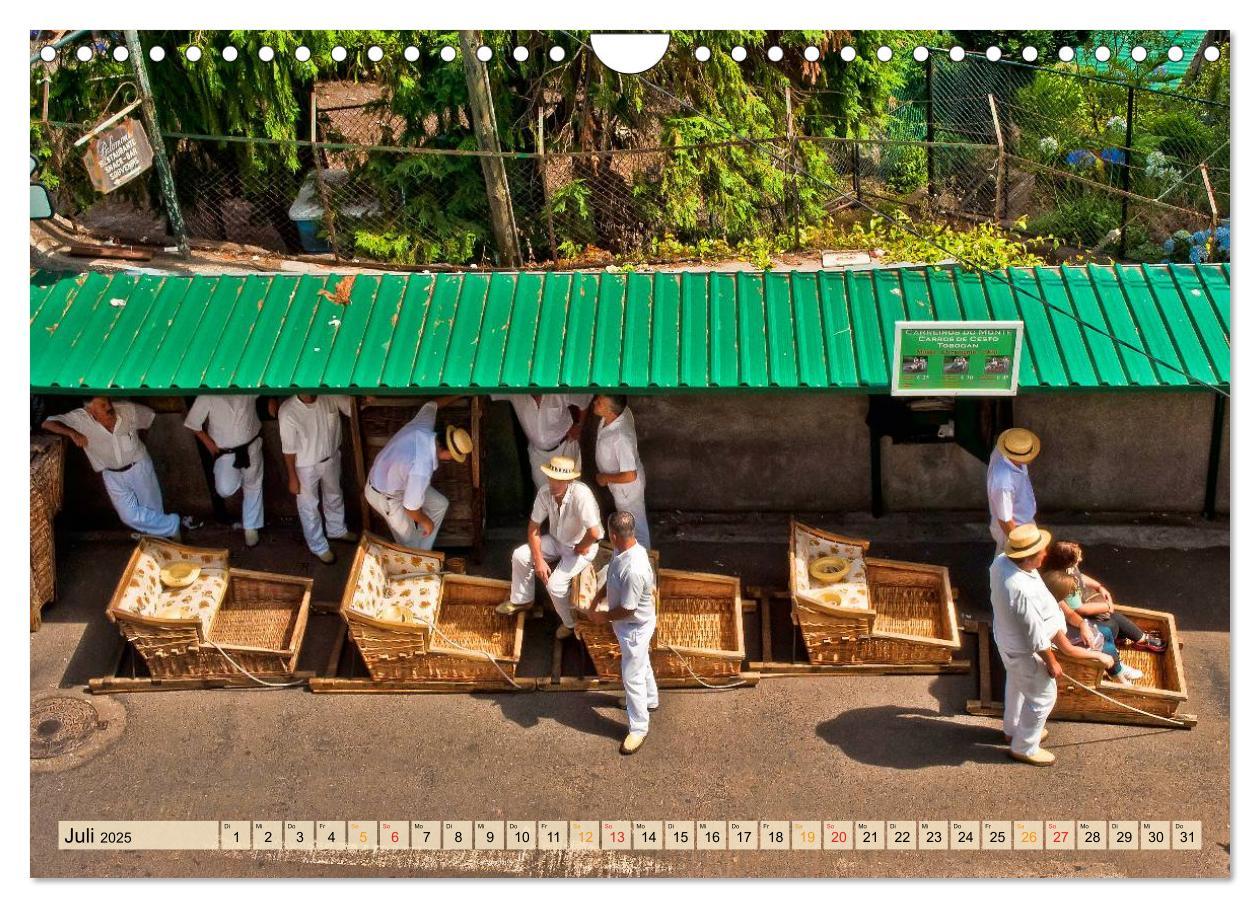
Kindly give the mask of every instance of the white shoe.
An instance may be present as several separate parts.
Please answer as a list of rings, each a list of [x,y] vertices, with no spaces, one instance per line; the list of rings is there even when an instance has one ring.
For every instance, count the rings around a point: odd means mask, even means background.
[[[247,547],[255,547],[259,542],[259,532],[255,529],[244,529],[244,536]]]
[[[559,640],[567,639],[569,637],[573,635],[573,629],[562,624],[556,629],[555,638]]]
[[[333,564],[336,560],[336,555],[330,550],[325,550],[324,552],[316,553],[316,557],[325,564]]]
[[[1135,682],[1142,679],[1145,675],[1141,671],[1121,663],[1120,677],[1131,682]]]
[[[647,734],[630,733],[625,738],[620,748],[621,754],[626,755],[634,754],[644,744]]]
[[[186,515],[181,518],[181,526],[187,530],[194,530],[199,529],[204,526],[204,522],[196,519],[190,515]]]

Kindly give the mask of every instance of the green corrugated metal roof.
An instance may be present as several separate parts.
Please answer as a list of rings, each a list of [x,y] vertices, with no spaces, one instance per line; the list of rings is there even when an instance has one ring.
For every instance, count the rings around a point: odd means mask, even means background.
[[[713,388],[887,391],[896,320],[1022,319],[1026,325],[1020,380],[1023,389],[1183,388],[1196,386],[1184,373],[1216,387],[1229,385],[1230,266],[1175,265],[1015,269],[977,274],[950,266],[839,272],[699,273],[564,273],[358,274],[345,307],[319,294],[337,285],[338,275],[165,276],[142,274],[34,274],[31,278],[31,390],[42,392],[194,393],[209,390],[485,391],[601,388],[647,391]],[[1158,359],[1157,363],[1010,287],[1005,279]]]

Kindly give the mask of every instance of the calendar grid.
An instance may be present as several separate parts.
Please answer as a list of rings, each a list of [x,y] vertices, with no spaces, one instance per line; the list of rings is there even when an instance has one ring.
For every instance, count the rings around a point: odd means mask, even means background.
[[[58,833],[61,850],[188,850],[359,851],[412,850],[531,851],[536,850],[643,851],[1197,851],[1202,849],[1202,821],[1192,820],[911,820],[754,820],[675,819],[669,820],[225,820],[191,821],[60,821]]]

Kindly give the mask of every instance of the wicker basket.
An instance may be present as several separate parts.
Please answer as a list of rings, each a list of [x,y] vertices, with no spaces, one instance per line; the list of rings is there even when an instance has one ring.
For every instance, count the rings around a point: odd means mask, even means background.
[[[51,509],[47,504],[42,491],[32,482],[30,497],[30,631],[38,630],[42,622],[41,616],[42,608],[55,597],[56,579],[55,544]]]
[[[380,558],[388,578],[419,570],[442,571],[443,554],[410,549],[369,534],[362,534],[340,611],[373,681],[426,680],[473,681],[504,680],[504,675],[514,678],[522,647],[525,613],[501,617],[494,609],[509,597],[510,582],[443,572],[436,609],[432,612],[432,622],[396,622],[372,617],[361,610],[368,558]]]
[[[244,672],[261,677],[282,677],[295,672],[308,617],[312,581],[307,578],[226,568],[226,551],[176,545],[165,540],[143,539],[131,556],[106,613],[136,650],[155,679],[238,679]],[[175,560],[189,560],[203,565],[203,572],[220,571],[224,573],[223,597],[209,613],[185,618],[167,618],[139,613],[130,604],[148,585],[149,559],[154,557],[159,564]]]
[[[59,436],[47,434],[31,435],[30,444],[31,472],[31,489],[39,489],[51,514],[60,513],[64,498],[64,480],[65,440]]]
[[[1156,654],[1126,646],[1119,647],[1121,659],[1124,663],[1143,672],[1143,678],[1132,686],[1118,684],[1107,679],[1101,663],[1094,659],[1080,659],[1059,653],[1057,657],[1066,674],[1077,680],[1059,679],[1058,698],[1051,718],[1062,715],[1123,723],[1142,720],[1131,712],[1083,689],[1077,681],[1129,706],[1170,719],[1189,696],[1182,664],[1179,640],[1174,617],[1168,613],[1117,605],[1116,611],[1126,615],[1143,630],[1156,633],[1168,646],[1164,653]]]
[[[721,575],[658,569],[656,595],[657,626],[651,645],[651,659],[654,672],[658,679],[720,681],[740,673],[745,656],[742,629],[740,583],[738,578]],[[578,636],[586,646],[599,679],[620,680],[620,647],[610,625],[585,619],[586,615],[604,605],[604,591],[601,557],[579,575],[580,587],[574,597]],[[652,552],[653,568],[657,563],[657,555]]]
[[[831,533],[792,521],[789,560],[794,617],[800,629],[811,664],[947,664],[961,645],[948,570],[944,567],[865,557],[869,542]],[[838,551],[856,562],[845,584],[822,585],[808,574],[809,559],[819,553],[832,553]]]

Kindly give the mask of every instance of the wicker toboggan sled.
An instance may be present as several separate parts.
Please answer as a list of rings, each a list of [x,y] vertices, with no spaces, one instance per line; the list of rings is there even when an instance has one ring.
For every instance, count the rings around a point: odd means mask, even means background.
[[[228,568],[228,550],[192,547],[157,538],[143,537],[135,548],[107,609],[107,615],[134,648],[155,680],[241,680],[251,675],[264,679],[291,678],[296,669],[308,617],[312,580],[305,578]],[[178,563],[192,563],[200,571],[192,584],[178,589],[167,588],[161,579],[162,569]]]
[[[509,598],[510,582],[443,572],[444,556],[440,553],[410,549],[364,532],[352,566],[340,610],[372,681],[507,682],[514,678],[521,653],[525,613],[507,617],[496,614],[495,607]]]
[[[650,553],[657,578],[656,598],[657,624],[649,655],[657,681],[703,682],[721,685],[740,675],[745,656],[741,614],[740,582],[737,577],[657,568],[658,556]],[[604,578],[612,549],[602,545],[597,559],[575,578],[573,600],[578,621],[576,633],[585,645],[601,681],[620,680],[620,647],[609,624],[591,621],[585,616],[606,606]]]
[[[948,568],[867,557],[869,542],[824,531],[793,520],[791,524],[790,573],[793,612],[812,664],[948,664],[961,645]],[[811,575],[810,566],[821,558],[841,558],[850,565],[843,578],[820,580]]]

